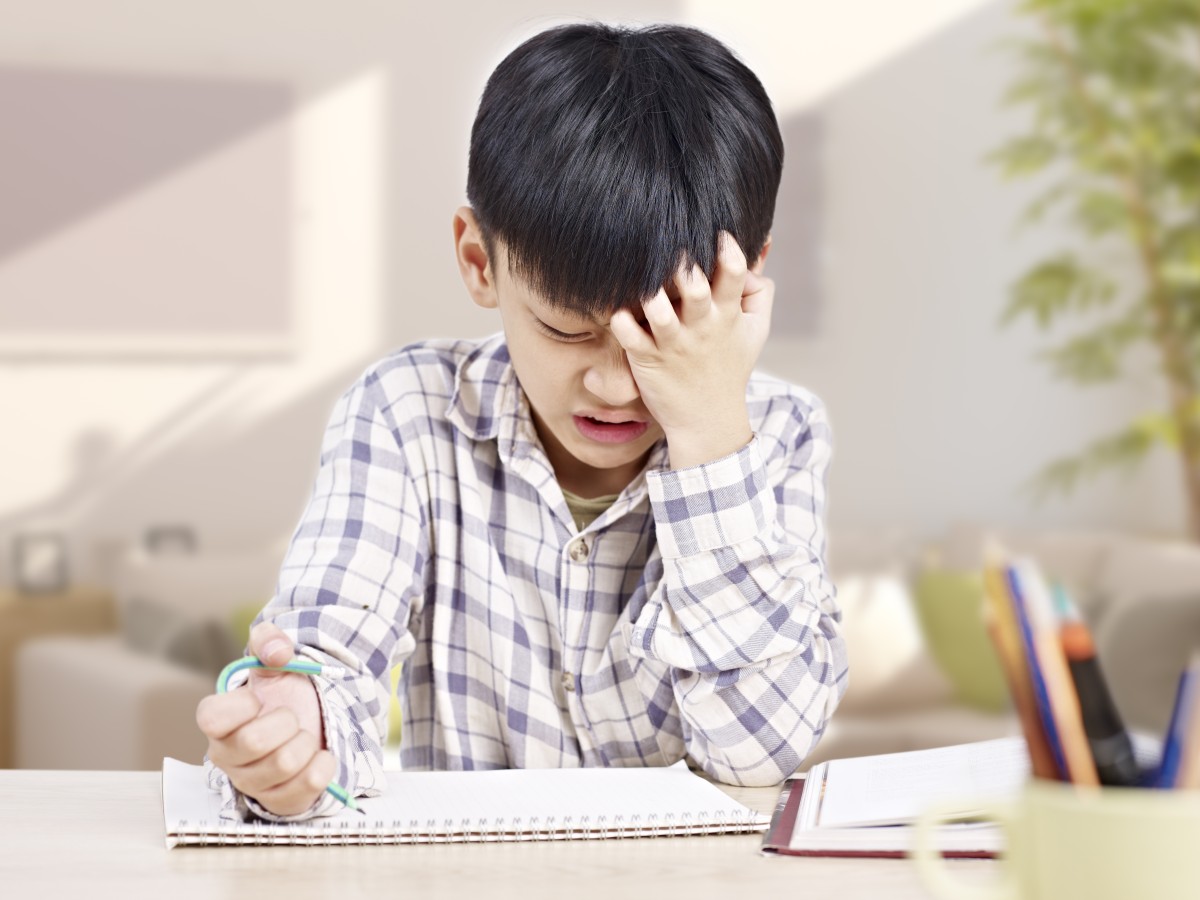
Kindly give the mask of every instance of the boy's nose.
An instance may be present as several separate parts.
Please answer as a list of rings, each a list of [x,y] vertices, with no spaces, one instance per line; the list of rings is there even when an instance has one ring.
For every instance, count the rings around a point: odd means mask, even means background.
[[[622,348],[605,354],[604,360],[593,365],[584,375],[584,387],[607,405],[619,408],[632,403],[640,397],[640,392],[629,365],[627,356]]]

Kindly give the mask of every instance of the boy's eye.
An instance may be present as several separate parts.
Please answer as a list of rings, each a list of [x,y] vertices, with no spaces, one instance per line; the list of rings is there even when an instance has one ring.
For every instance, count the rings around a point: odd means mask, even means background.
[[[566,342],[571,342],[580,340],[588,337],[587,333],[580,333],[574,334],[562,332],[547,325],[539,319],[534,319],[535,322],[539,329],[547,336],[553,339]]]

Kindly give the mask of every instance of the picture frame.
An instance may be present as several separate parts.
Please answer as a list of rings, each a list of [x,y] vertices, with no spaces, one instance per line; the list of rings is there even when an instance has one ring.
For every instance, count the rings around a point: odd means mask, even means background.
[[[151,526],[146,530],[143,541],[146,552],[154,556],[177,555],[189,555],[196,552],[198,544],[197,536],[190,526],[179,524],[163,524]]]
[[[15,585],[18,592],[25,595],[42,595],[60,593],[68,588],[69,582],[68,551],[65,537],[61,534],[48,532],[35,532],[15,535],[13,543],[13,554]]]

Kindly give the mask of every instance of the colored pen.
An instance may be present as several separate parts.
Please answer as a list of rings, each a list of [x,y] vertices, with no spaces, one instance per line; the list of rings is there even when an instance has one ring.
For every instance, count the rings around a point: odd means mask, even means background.
[[[1161,763],[1157,780],[1157,788],[1174,788],[1176,783],[1186,753],[1190,751],[1186,746],[1190,723],[1193,716],[1200,715],[1200,660],[1200,653],[1193,656],[1180,678],[1173,710],[1164,741]]]
[[[318,675],[329,677],[339,677],[345,674],[345,670],[339,667],[324,666],[317,662],[295,657],[282,667],[267,666],[254,656],[247,656],[230,663],[219,674],[216,687],[218,694],[227,692],[229,682],[236,673],[244,670],[258,668],[274,671],[285,671],[299,674]],[[348,808],[365,816],[365,812],[360,808],[347,790],[335,782],[331,782],[324,789]]]
[[[1060,627],[1060,638],[1079,700],[1084,729],[1101,784],[1117,786],[1135,786],[1140,783],[1141,775],[1132,743],[1114,703],[1101,670],[1091,634],[1061,586],[1054,585],[1055,603],[1064,619]]]

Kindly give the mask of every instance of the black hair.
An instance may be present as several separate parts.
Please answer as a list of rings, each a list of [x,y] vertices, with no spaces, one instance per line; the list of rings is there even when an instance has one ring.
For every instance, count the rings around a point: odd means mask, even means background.
[[[565,25],[539,33],[516,48],[495,69],[485,87],[471,133],[467,194],[478,221],[490,260],[498,238],[507,248],[509,268],[554,306],[590,317],[640,305],[668,281],[681,263],[698,263],[710,278],[714,275],[718,232],[730,231],[751,263],[760,255],[770,231],[783,162],[783,142],[770,101],[759,80],[724,44],[700,30],[671,24],[632,28],[590,23]]]

